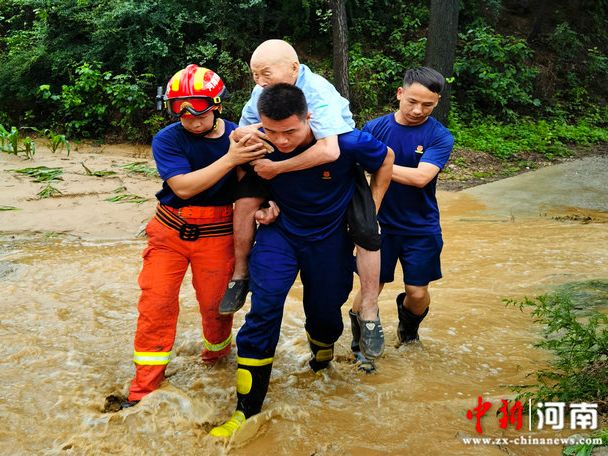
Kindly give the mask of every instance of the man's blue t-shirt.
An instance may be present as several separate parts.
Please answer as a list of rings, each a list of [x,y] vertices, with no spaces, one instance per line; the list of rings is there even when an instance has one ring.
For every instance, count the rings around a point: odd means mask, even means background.
[[[159,174],[163,181],[163,188],[155,195],[161,204],[177,208],[188,206],[220,206],[232,204],[234,200],[234,189],[237,181],[235,169],[231,170],[215,184],[206,190],[186,200],[179,198],[174,193],[166,182],[169,178],[182,174],[186,174],[208,166],[226,154],[230,146],[229,135],[237,127],[234,123],[224,120],[225,130],[224,134],[218,138],[208,138],[192,134],[185,129],[179,121],[164,128],[155,135],[152,142],[152,150]]]
[[[350,132],[339,135],[338,140],[341,153],[336,161],[308,169],[281,174],[266,182],[271,194],[271,199],[277,203],[281,212],[275,223],[285,234],[304,238],[315,241],[323,239],[345,224],[344,217],[354,191],[355,175],[355,166],[358,162],[367,172],[374,173],[380,168],[387,154],[387,146],[366,133],[356,129]],[[266,157],[273,161],[286,160],[302,152],[314,144],[314,142],[289,153],[273,152]]]
[[[416,126],[405,126],[396,122],[394,112],[365,123],[363,130],[368,132],[391,148],[395,154],[395,165],[416,168],[420,162],[430,163],[442,169],[448,161],[454,142],[453,136],[442,124],[430,116],[423,124]],[[382,202],[378,217],[379,222],[383,233],[409,235],[428,235],[441,233],[438,204],[435,197],[437,176],[423,188],[400,184],[392,181]]]

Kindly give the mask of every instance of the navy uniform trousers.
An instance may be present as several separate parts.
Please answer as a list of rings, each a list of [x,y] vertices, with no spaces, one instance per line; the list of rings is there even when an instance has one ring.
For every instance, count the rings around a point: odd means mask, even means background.
[[[249,263],[251,297],[251,308],[237,336],[238,359],[237,382],[238,410],[244,411],[246,418],[259,412],[267,390],[274,354],[279,338],[285,300],[298,274],[303,285],[303,305],[306,318],[305,328],[313,354],[311,364],[315,359],[326,365],[333,356],[333,344],[340,336],[343,330],[341,307],[348,298],[353,286],[353,243],[346,231],[346,225],[342,226],[324,239],[313,241],[287,234],[274,225],[259,227]]]

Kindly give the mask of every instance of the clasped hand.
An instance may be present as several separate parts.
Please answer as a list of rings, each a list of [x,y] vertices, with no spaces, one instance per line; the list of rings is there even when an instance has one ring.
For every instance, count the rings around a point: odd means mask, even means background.
[[[268,201],[269,207],[265,208],[259,208],[255,213],[255,221],[261,224],[267,225],[274,222],[277,218],[280,212],[280,211],[277,205],[274,201]]]
[[[238,139],[236,139],[235,129],[229,136],[230,146],[227,154],[233,165],[234,166],[240,165],[262,157],[268,152],[261,142],[247,143],[252,139],[252,134],[247,134]]]

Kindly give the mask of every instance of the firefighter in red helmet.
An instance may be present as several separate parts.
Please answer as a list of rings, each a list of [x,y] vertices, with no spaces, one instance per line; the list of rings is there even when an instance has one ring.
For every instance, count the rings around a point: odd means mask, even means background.
[[[178,120],[159,131],[152,141],[152,150],[159,174],[163,181],[162,188],[156,195],[159,202],[155,214],[146,227],[148,244],[143,253],[143,266],[138,279],[141,291],[138,307],[139,313],[134,343],[135,376],[131,384],[127,401],[120,408],[130,407],[157,388],[163,380],[166,366],[170,361],[179,311],[178,295],[187,267],[191,267],[192,279],[202,319],[202,360],[208,364],[228,355],[231,349],[232,317],[218,314],[218,307],[234,268],[232,222],[233,194],[237,179],[237,166],[263,156],[266,151],[257,144],[246,145],[248,137],[235,142],[233,132],[238,126],[220,117],[223,101],[227,92],[221,78],[211,70],[194,65],[188,65],[169,80],[164,97],[165,106],[170,115]]]

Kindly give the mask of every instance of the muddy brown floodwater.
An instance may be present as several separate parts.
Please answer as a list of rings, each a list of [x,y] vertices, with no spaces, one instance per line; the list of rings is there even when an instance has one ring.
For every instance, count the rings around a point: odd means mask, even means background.
[[[476,436],[474,421],[467,419],[466,411],[477,406],[478,395],[494,404],[482,421],[485,436],[515,438],[522,436],[557,438],[575,431],[533,430],[500,429],[496,415],[501,399],[515,398],[511,386],[531,383],[530,373],[547,362],[549,355],[533,347],[539,333],[528,314],[503,304],[503,299],[539,295],[567,282],[607,277],[608,231],[603,210],[584,208],[596,217],[586,223],[544,215],[546,211],[531,210],[521,215],[502,204],[492,183],[469,192],[439,193],[445,242],[443,259],[444,278],[432,285],[432,308],[420,331],[422,345],[396,348],[396,311],[394,300],[400,289],[401,277],[385,287],[379,302],[388,345],[375,375],[363,375],[350,363],[348,305],[343,308],[345,332],[337,344],[337,356],[330,370],[317,377],[307,367],[308,354],[301,303],[301,286],[298,281],[289,295],[268,395],[262,412],[233,440],[225,444],[207,436],[208,429],[227,419],[235,404],[235,356],[209,369],[199,359],[201,344],[198,310],[188,277],[183,283],[177,341],[165,384],[135,407],[118,413],[102,413],[105,396],[125,393],[133,374],[131,359],[139,290],[136,281],[145,242],[139,238],[106,241],[22,232],[0,234],[1,321],[0,453],[10,455],[117,454],[140,455],[414,455],[561,455],[560,445],[465,445],[463,438]],[[243,310],[235,317],[235,331],[243,323]],[[507,201],[510,189],[502,187],[498,193]],[[521,181],[514,181],[512,186],[521,190]]]

